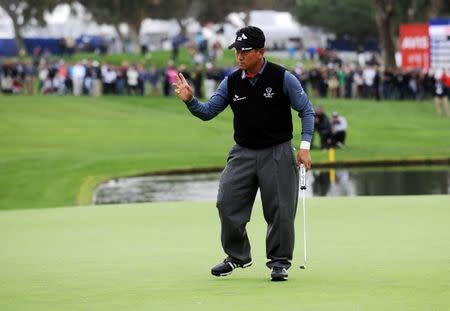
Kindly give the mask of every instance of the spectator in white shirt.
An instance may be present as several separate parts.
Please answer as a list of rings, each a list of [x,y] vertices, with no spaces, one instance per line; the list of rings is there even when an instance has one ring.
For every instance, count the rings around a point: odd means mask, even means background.
[[[339,148],[343,147],[345,143],[347,126],[347,121],[344,117],[340,116],[338,112],[333,112],[332,115],[331,125],[332,129],[332,137],[333,145]]]
[[[75,96],[79,96],[83,94],[83,89],[84,79],[86,75],[86,69],[84,65],[82,63],[78,62],[77,64],[73,66],[72,71],[73,89],[73,93]]]
[[[116,72],[110,65],[106,64],[104,65],[103,65],[101,69],[101,73],[103,88],[103,93],[108,95],[113,94],[115,94],[115,88],[117,76]]]
[[[127,79],[128,95],[137,95],[138,93],[139,73],[136,67],[136,66],[133,65],[129,67],[126,73]]]
[[[364,90],[364,97],[367,98],[372,98],[374,94],[374,84],[376,73],[376,69],[372,66],[368,66],[364,68],[363,72]]]

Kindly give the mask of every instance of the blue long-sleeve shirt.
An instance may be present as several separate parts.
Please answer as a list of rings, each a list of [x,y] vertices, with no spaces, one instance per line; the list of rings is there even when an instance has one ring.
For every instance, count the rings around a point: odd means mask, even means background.
[[[283,85],[283,91],[289,98],[293,109],[297,111],[300,118],[301,118],[302,132],[302,141],[311,142],[314,128],[314,116],[315,114],[312,105],[297,78],[288,71],[285,71]],[[195,96],[190,101],[186,102],[187,107],[193,115],[205,121],[209,120],[215,117],[227,107],[229,98],[228,89],[228,78],[225,77],[212,97],[205,103],[200,102]],[[253,86],[256,83],[258,76],[250,80]],[[261,74],[264,70],[267,62],[265,62],[259,73]],[[243,71],[242,79],[246,79],[245,73]]]

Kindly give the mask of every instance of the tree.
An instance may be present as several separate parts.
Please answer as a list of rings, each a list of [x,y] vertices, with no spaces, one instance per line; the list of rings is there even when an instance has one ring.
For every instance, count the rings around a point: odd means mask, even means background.
[[[295,11],[300,22],[308,25],[319,26],[339,36],[348,35],[355,38],[360,42],[369,37],[373,37],[378,36],[383,60],[386,67],[395,67],[395,57],[396,45],[400,24],[407,23],[427,22],[431,18],[444,14],[448,14],[450,10],[450,2],[443,0],[374,0],[370,1],[350,0],[300,0]]]
[[[85,7],[85,9],[91,13],[94,20],[99,23],[109,24],[113,26],[115,29],[119,38],[122,48],[124,47],[124,40],[122,34],[119,29],[120,22],[125,22],[125,17],[124,13],[126,12],[130,15],[134,16],[135,12],[130,12],[125,5],[125,1],[117,0],[98,0],[94,1],[84,0],[80,0],[79,3]],[[127,2],[133,2],[133,0]]]
[[[380,0],[373,0],[376,8],[376,15],[377,25],[381,47],[383,60],[386,67],[395,67],[395,54],[396,48],[395,43],[397,41],[400,23],[409,23],[428,22],[429,18],[434,18],[442,14],[448,14],[450,11],[450,4],[448,1],[438,0]]]
[[[294,12],[300,22],[304,24],[320,27],[335,34],[339,37],[349,36],[361,43],[365,41],[368,37],[376,37],[377,33],[375,20],[373,12],[374,10],[373,6],[370,2],[357,0],[319,0],[303,0],[297,6]]]
[[[53,10],[61,1],[55,0],[41,0],[37,1],[29,0],[28,1],[22,0],[0,0],[0,5],[6,12],[12,20],[13,24],[15,38],[16,44],[18,51],[25,50],[25,47],[22,33],[23,27],[30,23],[33,20],[42,25],[45,23],[44,18],[44,12]]]
[[[201,23],[223,21],[227,14],[238,11],[243,11],[247,12],[252,9],[288,9],[294,6],[296,0],[251,0],[247,1],[233,0],[210,0],[208,1],[200,0],[78,0],[92,15],[97,22],[114,25],[121,41],[124,41],[118,28],[120,23],[127,23],[130,28],[133,41],[137,44],[141,23],[145,18],[176,19],[183,32],[185,31],[182,20],[189,17],[195,18]]]
[[[190,4],[194,1],[191,0],[120,0],[79,0],[78,2],[84,6],[92,15],[96,22],[110,24],[114,26],[123,44],[123,37],[119,29],[120,23],[126,23],[129,27],[132,41],[137,45],[142,21],[147,17],[156,18],[175,18],[179,20],[184,17]]]
[[[205,5],[205,1],[197,0],[195,2],[202,4],[200,8],[193,17],[197,18],[201,23],[210,22],[221,22],[229,13],[236,12],[244,12],[248,14],[251,10],[275,10],[279,11],[286,10],[290,10],[295,7],[296,0],[249,0],[245,1],[237,0],[230,0],[226,1],[220,0],[212,0],[208,1],[208,5]]]

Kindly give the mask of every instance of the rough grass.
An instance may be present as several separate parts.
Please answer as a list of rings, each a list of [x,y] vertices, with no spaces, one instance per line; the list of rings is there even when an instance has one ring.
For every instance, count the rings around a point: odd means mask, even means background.
[[[106,179],[115,177],[176,168],[223,167],[232,142],[232,114],[229,108],[215,119],[205,123],[190,114],[183,103],[173,98],[135,97],[111,97],[91,98],[26,96],[16,97],[0,96],[0,209],[33,208],[88,204],[95,186]],[[436,118],[432,102],[394,102],[317,100],[313,99],[314,104],[322,104],[328,112],[339,110],[349,121],[348,147],[343,150],[337,150],[336,160],[422,159],[450,156],[450,120]],[[312,156],[314,164],[328,160],[326,152],[314,150]],[[300,143],[299,119],[294,113],[295,143]]]

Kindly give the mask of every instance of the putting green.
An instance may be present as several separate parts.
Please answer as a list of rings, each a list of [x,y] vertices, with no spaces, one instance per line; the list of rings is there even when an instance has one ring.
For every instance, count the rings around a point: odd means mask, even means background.
[[[219,240],[219,224],[214,202],[189,202],[5,211],[0,212],[0,311],[29,310],[216,310],[442,310],[448,310],[450,303],[450,196],[411,196],[402,197],[316,198],[308,199],[309,261],[307,271],[297,268],[302,259],[301,210],[297,219],[297,239],[294,262],[288,282],[273,283],[268,280],[269,271],[265,266],[264,243],[265,227],[260,204],[256,204],[251,221],[248,226],[253,249],[254,266],[245,270],[239,269],[227,278],[215,278],[209,274],[210,267],[223,258]]]

